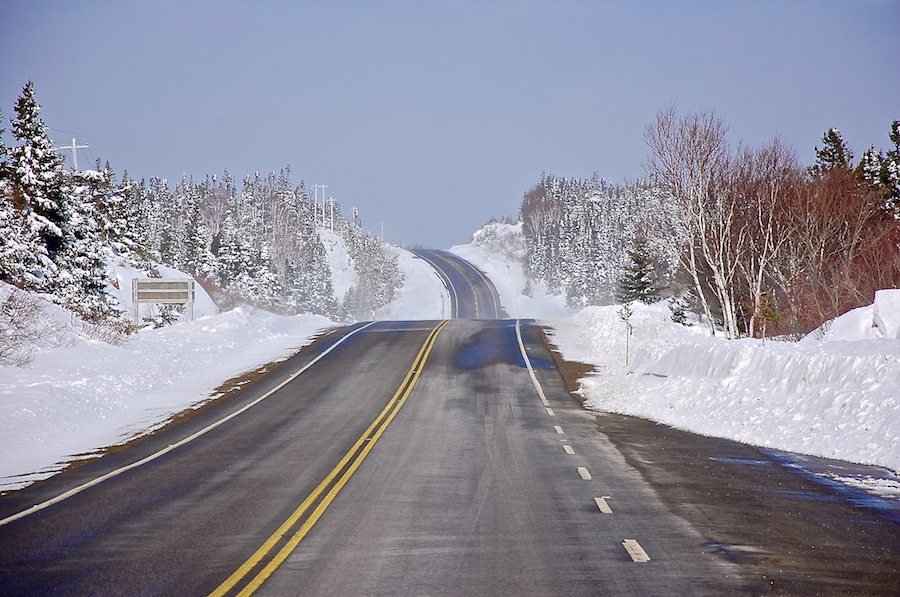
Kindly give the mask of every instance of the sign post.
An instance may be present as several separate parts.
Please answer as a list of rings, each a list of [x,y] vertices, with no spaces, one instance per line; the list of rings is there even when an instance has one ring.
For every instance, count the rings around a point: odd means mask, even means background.
[[[189,322],[193,320],[193,305],[195,293],[194,287],[195,281],[191,278],[133,278],[132,283],[132,292],[134,312],[134,324],[139,326],[139,304],[146,303],[183,304],[187,306],[187,317]]]

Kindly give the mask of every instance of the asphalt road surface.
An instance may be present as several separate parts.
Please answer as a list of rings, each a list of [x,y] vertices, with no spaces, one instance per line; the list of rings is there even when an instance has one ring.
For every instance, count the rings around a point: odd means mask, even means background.
[[[0,592],[4,595],[198,595],[219,594],[296,595],[621,595],[896,594],[900,537],[896,510],[856,502],[780,463],[781,456],[737,444],[692,436],[628,418],[587,413],[569,394],[537,327],[529,322],[460,320],[451,322],[381,323],[350,328],[326,337],[247,390],[132,447],[0,499],[0,518],[6,519],[48,499],[164,451],[162,455],[0,527]],[[342,342],[298,376],[294,374],[342,338]]]
[[[504,316],[497,291],[490,280],[476,267],[465,260],[447,251],[427,249],[411,249],[412,253],[429,263],[435,270],[447,289],[451,300],[451,319],[496,319]]]

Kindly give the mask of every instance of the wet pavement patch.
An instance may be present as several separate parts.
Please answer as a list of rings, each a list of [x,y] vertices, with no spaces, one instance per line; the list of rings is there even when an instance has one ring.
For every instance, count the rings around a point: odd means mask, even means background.
[[[829,491],[832,495],[840,497],[856,507],[866,509],[876,513],[880,516],[900,525],[900,501],[871,494],[863,489],[842,483],[829,476],[826,471],[815,471],[809,463],[814,461],[810,458],[802,455],[777,451],[769,449],[760,449],[762,453],[770,457],[782,466],[791,470],[802,477]],[[816,460],[822,466],[823,460]]]
[[[497,364],[507,364],[525,368],[526,366],[519,347],[515,329],[515,321],[506,324],[491,326],[474,335],[471,342],[462,347],[457,354],[455,360],[455,365],[460,368],[466,370],[481,368]],[[529,361],[534,369],[552,369],[556,367],[555,363],[549,359],[537,358],[529,354]],[[527,348],[529,344],[525,334],[527,328],[523,328],[523,339]]]
[[[771,465],[772,463],[768,461],[761,460],[745,459],[738,458],[718,457],[710,457],[710,461],[711,460],[722,462],[737,464],[741,464],[754,466]]]

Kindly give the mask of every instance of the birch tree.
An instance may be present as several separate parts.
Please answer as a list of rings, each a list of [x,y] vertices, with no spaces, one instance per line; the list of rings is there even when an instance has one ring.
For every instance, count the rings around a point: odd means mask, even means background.
[[[683,264],[691,276],[710,328],[711,335],[715,335],[715,326],[701,271],[709,270],[710,285],[721,306],[726,337],[737,337],[737,320],[731,283],[736,272],[736,256],[733,250],[739,243],[733,243],[735,207],[721,193],[722,173],[726,171],[729,158],[729,149],[725,139],[727,128],[722,118],[713,111],[705,110],[678,118],[674,104],[657,112],[656,120],[646,127],[644,138],[651,150],[648,160],[648,169],[667,190],[679,208],[687,228],[687,241],[683,258]]]
[[[793,228],[791,221],[784,213],[787,194],[793,192],[803,184],[803,169],[795,152],[776,138],[757,150],[745,148],[738,153],[732,178],[732,200],[740,209],[741,237],[745,244],[742,258],[739,263],[740,271],[744,281],[749,315],[747,325],[748,336],[754,336],[771,316],[772,306],[772,290],[786,245],[790,239]]]

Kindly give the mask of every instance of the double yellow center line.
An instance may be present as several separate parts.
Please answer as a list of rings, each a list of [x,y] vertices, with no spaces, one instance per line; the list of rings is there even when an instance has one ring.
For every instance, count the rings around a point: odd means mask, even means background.
[[[211,593],[209,597],[221,597],[227,595],[256,570],[255,576],[237,593],[238,597],[245,597],[253,594],[289,556],[322,515],[362,462],[410,395],[439,334],[449,322],[444,320],[430,332],[398,390],[371,425],[326,477],[289,517],[241,567]],[[299,523],[299,527],[288,540],[284,539]],[[262,564],[280,544],[280,548],[267,562]]]

